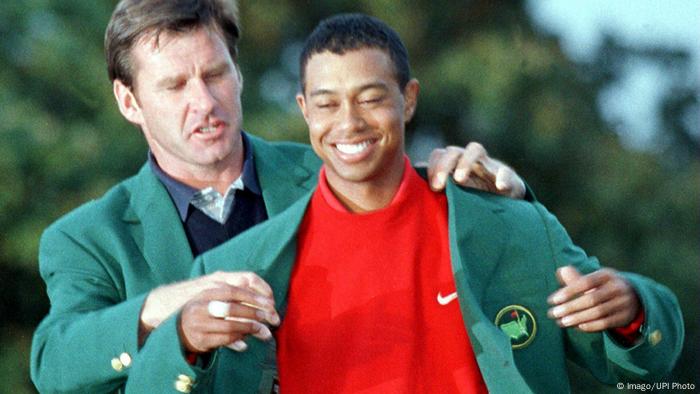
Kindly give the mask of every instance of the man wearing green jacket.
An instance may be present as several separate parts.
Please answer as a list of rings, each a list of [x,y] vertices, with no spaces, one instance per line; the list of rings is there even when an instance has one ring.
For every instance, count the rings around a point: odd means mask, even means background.
[[[142,131],[150,149],[148,163],[133,177],[115,186],[102,197],[77,209],[47,228],[42,238],[39,252],[40,269],[51,303],[51,311],[37,329],[32,346],[31,377],[40,392],[110,392],[123,389],[132,374],[139,374],[139,366],[164,360],[175,363],[185,372],[166,376],[170,387],[185,390],[192,385],[187,376],[201,370],[208,360],[188,351],[203,346],[241,346],[245,335],[270,336],[265,324],[278,322],[269,285],[251,273],[217,273],[188,281],[193,258],[257,223],[280,213],[315,184],[320,161],[307,146],[288,143],[270,143],[241,132],[242,114],[240,99],[242,80],[236,60],[238,31],[234,2],[217,0],[184,1],[124,0],[118,3],[106,32],[105,43],[109,74],[121,114]],[[248,321],[215,321],[203,326],[175,312],[196,296],[238,302],[228,313]],[[487,167],[494,162],[483,153],[475,155],[453,147],[434,161],[436,188],[442,187],[447,173],[459,163],[456,174],[465,180],[476,159]],[[501,175],[506,191],[521,195],[522,182],[506,167],[495,163],[494,174]],[[180,341],[185,333],[190,342]]]
[[[308,39],[300,60],[302,91],[297,99],[309,127],[312,148],[324,162],[316,188],[278,216],[196,259],[194,275],[220,270],[253,270],[272,287],[281,322],[273,341],[246,340],[247,351],[235,352],[220,347],[213,356],[211,370],[193,378],[196,392],[272,392],[279,383],[280,392],[475,393],[549,393],[570,391],[565,359],[579,363],[604,383],[660,379],[672,369],[683,344],[683,323],[676,297],[666,288],[645,277],[604,268],[572,243],[560,223],[543,206],[467,190],[450,183],[444,195],[433,194],[409,163],[404,154],[404,128],[416,109],[419,86],[410,76],[405,48],[393,30],[374,18],[352,13],[323,20]],[[212,314],[210,299],[186,305],[181,317],[196,316],[203,321],[227,319],[226,307]],[[159,390],[167,381],[152,381],[149,389]]]

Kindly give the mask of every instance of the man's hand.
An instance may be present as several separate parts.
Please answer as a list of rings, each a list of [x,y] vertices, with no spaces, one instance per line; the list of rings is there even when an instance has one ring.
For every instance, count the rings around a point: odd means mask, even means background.
[[[556,320],[561,327],[576,327],[585,332],[596,332],[626,326],[636,317],[641,307],[638,297],[631,285],[613,269],[603,268],[587,275],[581,275],[573,266],[566,266],[557,270],[557,278],[563,287],[548,297],[548,302],[553,306],[548,312],[549,317]]]
[[[525,185],[521,178],[509,167],[501,162],[490,157],[484,147],[480,143],[472,142],[464,148],[452,146],[442,149],[435,149],[431,154],[428,169],[428,179],[432,189],[436,191],[444,190],[448,175],[452,173],[456,183],[466,186],[518,199],[523,198],[525,194]]]
[[[159,287],[150,292],[144,303],[140,318],[141,327],[140,332],[144,337],[170,316],[201,293],[209,289],[219,288],[223,283],[236,287],[247,288],[264,297],[272,298],[272,290],[264,280],[252,272],[216,272],[212,274],[193,279]]]
[[[263,340],[271,339],[272,335],[266,324],[279,325],[280,319],[274,307],[274,300],[270,297],[262,296],[255,292],[245,288],[222,284],[217,288],[206,290],[194,299],[186,303],[181,312],[179,326],[180,337],[184,348],[188,351],[198,353],[208,352],[221,346],[228,346],[234,350],[241,351],[245,350],[247,346],[243,339],[246,335],[252,335]]]

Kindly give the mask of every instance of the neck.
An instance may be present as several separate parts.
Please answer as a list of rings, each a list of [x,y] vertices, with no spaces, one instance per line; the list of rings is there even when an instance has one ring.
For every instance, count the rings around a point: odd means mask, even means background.
[[[242,142],[239,148],[233,150],[229,156],[209,165],[193,165],[177,159],[173,159],[168,155],[164,155],[157,150],[152,149],[153,154],[161,169],[171,177],[195,189],[204,189],[208,187],[212,187],[220,193],[224,195],[232,183],[241,176],[243,165],[244,155]]]
[[[242,170],[242,163],[243,157],[241,156],[236,164],[226,164],[224,168],[209,169],[198,171],[197,170],[175,174],[167,173],[172,177],[185,184],[196,189],[204,189],[211,186],[221,194],[224,195],[232,183],[241,176]]]
[[[404,159],[402,155],[399,155],[399,159],[386,171],[372,179],[363,181],[355,182],[343,179],[338,176],[326,171],[326,179],[331,190],[339,201],[350,211],[354,213],[359,213],[375,211],[386,207],[391,203],[399,188],[404,175]]]

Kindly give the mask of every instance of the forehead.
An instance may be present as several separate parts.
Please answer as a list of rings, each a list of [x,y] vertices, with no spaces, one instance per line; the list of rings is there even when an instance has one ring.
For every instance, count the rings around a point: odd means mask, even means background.
[[[217,61],[230,61],[231,59],[228,49],[222,35],[213,29],[202,27],[182,32],[177,32],[165,30],[157,34],[152,32],[143,35],[134,45],[131,50],[132,60],[136,73],[142,70],[147,71],[157,68],[159,72],[164,72],[163,68],[180,68]]]
[[[389,84],[393,83],[399,86],[395,76],[393,63],[388,53],[384,50],[376,48],[362,48],[355,50],[349,50],[342,54],[338,54],[327,51],[311,55],[305,67],[306,85],[307,89],[332,87],[334,85],[362,84],[379,81]]]

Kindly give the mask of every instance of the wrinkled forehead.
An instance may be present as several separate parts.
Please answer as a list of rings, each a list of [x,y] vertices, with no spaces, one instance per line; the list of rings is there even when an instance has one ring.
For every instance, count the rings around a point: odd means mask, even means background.
[[[223,38],[216,30],[204,28],[198,28],[185,31],[178,31],[164,30],[158,33],[152,32],[139,39],[138,43],[131,48],[130,53],[133,72],[134,85],[147,80],[141,78],[158,79],[177,76],[175,74],[185,74],[193,70],[208,66],[213,67],[228,64],[235,68],[235,64]]]
[[[212,38],[218,38],[225,46],[225,38],[223,34],[216,25],[193,25],[186,27],[181,27],[176,29],[156,28],[145,31],[134,43],[131,48],[132,54],[135,47],[140,46],[153,52],[157,52],[173,42],[191,37],[196,35],[200,32],[204,32]]]

